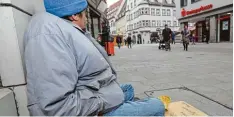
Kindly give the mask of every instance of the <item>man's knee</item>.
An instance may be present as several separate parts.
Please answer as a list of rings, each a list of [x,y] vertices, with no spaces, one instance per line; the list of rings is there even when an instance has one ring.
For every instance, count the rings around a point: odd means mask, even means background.
[[[162,101],[156,98],[150,98],[148,101],[150,105],[151,103],[152,108],[152,112],[153,112],[155,116],[164,116],[165,112],[165,107]]]
[[[128,90],[133,91],[134,91],[134,89],[132,85],[130,84],[124,84],[120,86],[122,87],[121,88],[125,91],[130,91]]]

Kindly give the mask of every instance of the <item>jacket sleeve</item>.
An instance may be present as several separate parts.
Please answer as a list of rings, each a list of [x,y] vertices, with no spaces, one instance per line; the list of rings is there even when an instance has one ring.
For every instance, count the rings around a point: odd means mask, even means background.
[[[27,78],[28,88],[32,89],[37,102],[36,103],[40,106],[38,111],[42,111],[44,115],[49,116],[75,116],[80,114],[80,107],[79,103],[80,103],[78,91],[76,90],[76,86],[78,79],[78,75],[76,65],[75,57],[71,48],[67,42],[58,35],[40,35],[28,41],[25,47],[25,60],[27,72]],[[32,97],[27,97],[30,98]]]

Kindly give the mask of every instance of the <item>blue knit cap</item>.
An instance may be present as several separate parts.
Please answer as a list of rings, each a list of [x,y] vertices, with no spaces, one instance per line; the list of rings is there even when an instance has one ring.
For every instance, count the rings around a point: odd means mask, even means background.
[[[44,0],[44,3],[46,11],[50,13],[59,17],[70,16],[81,12],[85,10],[88,6],[87,0]]]

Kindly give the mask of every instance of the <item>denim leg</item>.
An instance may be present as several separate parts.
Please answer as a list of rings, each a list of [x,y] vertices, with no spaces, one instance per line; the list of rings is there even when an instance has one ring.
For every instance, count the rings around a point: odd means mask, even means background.
[[[137,102],[130,101],[126,102],[118,108],[104,115],[105,116],[164,116],[165,112],[165,108],[163,104],[159,99],[154,98],[151,98],[140,101],[135,101]]]
[[[128,84],[124,84],[120,86],[124,93],[125,98],[123,99],[125,99],[124,102],[131,101],[135,100],[134,99],[134,89],[132,85]]]

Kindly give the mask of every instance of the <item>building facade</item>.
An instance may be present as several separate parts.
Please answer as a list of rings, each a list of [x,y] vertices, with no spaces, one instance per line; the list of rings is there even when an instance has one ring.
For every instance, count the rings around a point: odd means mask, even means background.
[[[179,25],[178,21],[175,16],[176,16],[176,8],[174,0],[128,0],[127,2],[126,15],[125,15],[127,23],[126,24],[126,29],[127,35],[131,35],[133,42],[138,44],[149,43],[150,41],[150,37],[153,32],[158,32],[158,34],[162,34],[161,33],[164,28],[165,24],[168,24],[169,28],[170,28],[174,31],[180,30],[179,29]]]
[[[114,36],[117,34],[116,27],[116,17],[115,17],[123,0],[120,0],[116,2],[109,7],[108,6],[107,13],[107,18],[109,22],[110,29],[110,33],[113,37]]]
[[[127,0],[124,0],[121,4],[118,11],[117,12],[115,17],[116,19],[116,27],[117,35],[122,35],[125,39],[126,37],[126,16],[125,18],[127,4]]]
[[[92,35],[95,39],[97,39],[99,35],[102,31],[102,23],[107,22],[107,17],[105,12],[107,12],[107,5],[106,0],[88,0],[88,5],[89,3],[87,10],[86,9],[87,13],[87,26],[86,26],[88,31],[90,31]]]
[[[181,24],[181,28],[182,28],[189,23],[194,23],[195,29],[194,33],[198,42],[203,42],[207,40],[207,39],[211,42],[224,42],[222,41],[232,42],[233,40],[233,12],[233,1],[231,0],[176,0],[176,9],[177,13],[176,14],[177,18]]]

